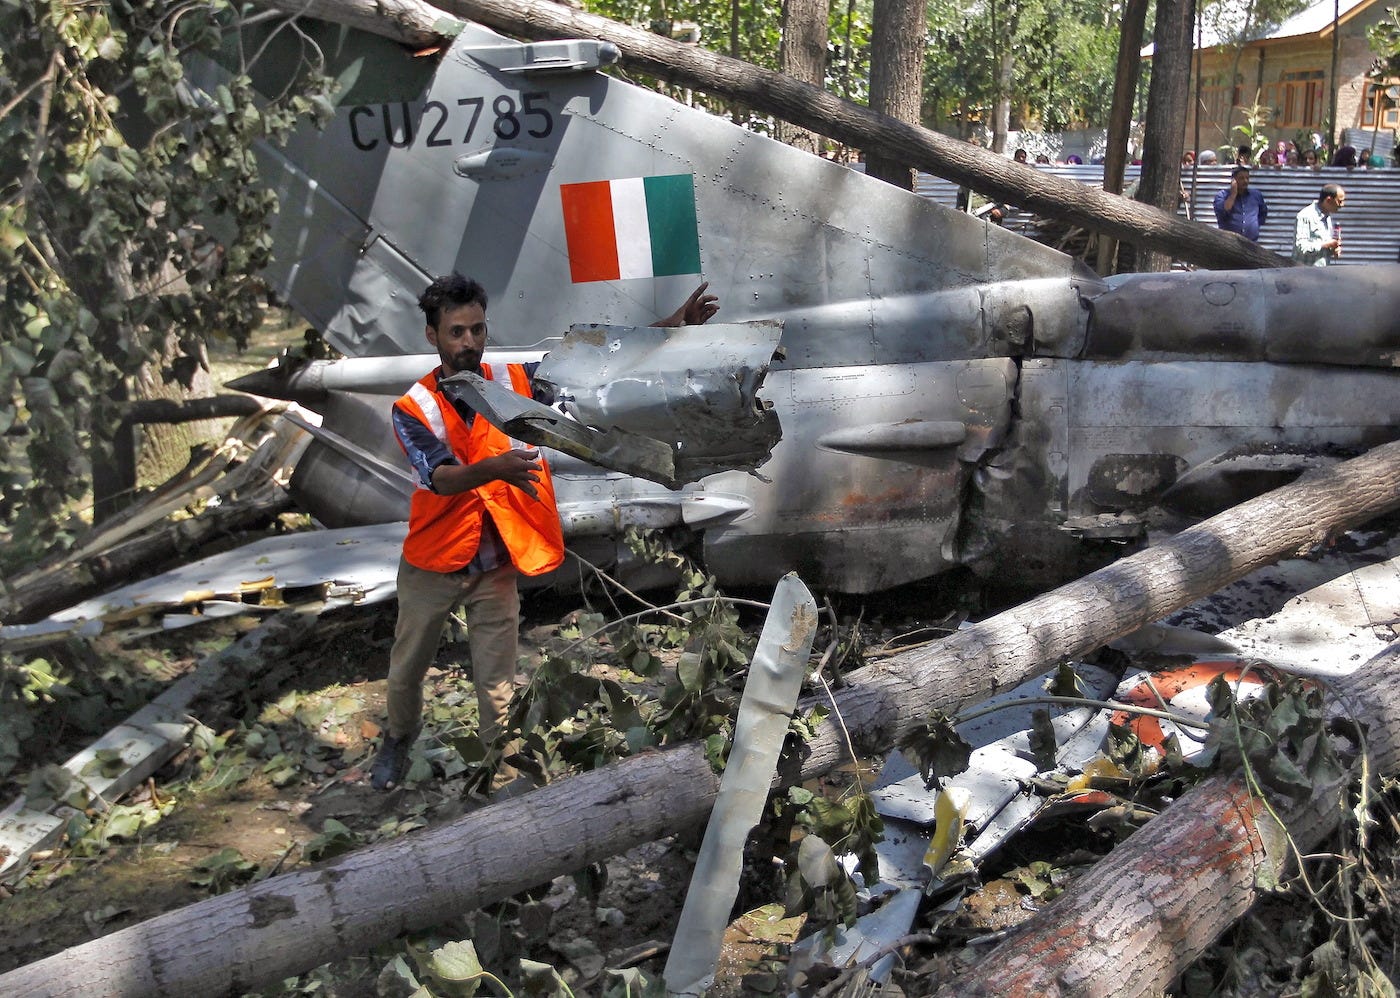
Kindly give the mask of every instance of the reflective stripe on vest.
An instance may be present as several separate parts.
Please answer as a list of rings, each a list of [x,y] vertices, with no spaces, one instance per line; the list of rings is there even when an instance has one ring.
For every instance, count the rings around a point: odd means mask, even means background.
[[[491,481],[475,489],[453,495],[440,495],[423,485],[411,497],[409,532],[404,544],[404,556],[409,563],[428,571],[455,572],[470,563],[479,548],[483,513],[490,515],[518,571],[534,576],[554,569],[563,561],[563,541],[551,476],[542,457],[536,498],[502,481]],[[404,412],[418,419],[462,462],[468,464],[511,450],[512,440],[477,413],[469,428],[449,399],[438,390],[436,370],[419,381],[396,403]],[[532,394],[529,378],[521,364],[506,365],[513,391],[530,398]],[[494,381],[490,366],[482,363],[481,376]]]

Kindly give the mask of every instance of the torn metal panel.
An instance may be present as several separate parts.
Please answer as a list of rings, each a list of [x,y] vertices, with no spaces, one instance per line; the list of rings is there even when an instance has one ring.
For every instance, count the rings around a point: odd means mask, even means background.
[[[536,383],[552,390],[556,401],[552,408],[518,394],[506,386],[465,371],[440,381],[444,391],[459,399],[515,440],[557,450],[599,466],[640,477],[673,489],[719,471],[752,470],[766,461],[782,435],[777,416],[758,396],[782,332],[780,322],[676,328],[575,326],[560,346],[551,351],[535,374]]]
[[[267,612],[297,601],[331,606],[372,603],[395,596],[398,561],[407,524],[399,523],[312,532],[268,538],[185,565],[158,576],[133,583],[65,609],[33,624],[0,626],[0,644],[7,648],[40,643],[69,635],[93,636],[108,628],[134,621],[158,618],[167,629],[210,619],[200,612],[205,604],[214,604],[213,616],[228,616],[232,603],[241,606],[244,612]]]
[[[1033,679],[987,702],[1009,706],[957,726],[958,732],[974,747],[967,771],[945,780],[942,792],[927,787],[917,769],[898,750],[890,755],[871,794],[878,813],[886,820],[887,840],[876,845],[882,883],[861,885],[861,900],[878,905],[849,928],[839,927],[829,951],[816,936],[797,945],[805,954],[795,966],[809,966],[817,959],[839,968],[878,950],[909,932],[922,899],[941,884],[937,873],[925,865],[943,795],[957,795],[967,828],[967,843],[959,853],[960,866],[976,866],[1034,818],[1046,806],[1046,800],[1028,788],[1040,769],[1030,758],[1029,731],[1034,710],[1049,710],[1057,738],[1056,772],[1075,772],[1098,752],[1108,727],[1108,713],[1089,707],[1062,707],[1016,702],[1043,694],[1054,673]],[[1118,674],[1082,663],[1077,670],[1086,698],[1105,698],[1119,681]],[[881,961],[868,972],[872,982],[885,979],[893,961]],[[855,856],[844,856],[841,860],[857,878]]]
[[[682,484],[677,475],[675,452],[664,442],[617,429],[603,431],[581,424],[550,407],[514,392],[511,388],[471,372],[460,372],[440,381],[440,387],[446,394],[464,403],[488,422],[522,444],[550,448],[602,467],[632,475],[675,489]]]
[[[701,996],[713,981],[723,937],[737,893],[745,840],[760,818],[770,790],[779,755],[800,688],[817,625],[817,604],[797,576],[789,573],[778,585],[755,652],[736,719],[733,743],[675,934],[680,944],[673,946],[663,973],[669,994]]]
[[[961,788],[969,794],[970,803],[964,817],[972,829],[968,837],[968,849],[980,859],[1033,816],[1034,810],[1016,815],[1010,826],[994,822],[1018,797],[1039,808],[1040,798],[1027,793],[1028,781],[1039,772],[1028,742],[1033,712],[1038,709],[1050,710],[1058,746],[1057,765],[1070,770],[1095,754],[1107,725],[1100,711],[1089,708],[1068,708],[1029,703],[1018,707],[1017,701],[1044,695],[1051,674],[1030,681],[987,702],[1011,705],[958,726],[959,733],[974,747],[968,770],[944,781],[944,789]],[[878,813],[932,827],[936,820],[937,791],[927,788],[921,775],[899,752],[891,756],[881,774],[880,786],[872,792]],[[1105,699],[1119,681],[1117,674],[1083,663],[1076,668],[1087,697]],[[994,841],[983,841],[982,834],[995,827]]]

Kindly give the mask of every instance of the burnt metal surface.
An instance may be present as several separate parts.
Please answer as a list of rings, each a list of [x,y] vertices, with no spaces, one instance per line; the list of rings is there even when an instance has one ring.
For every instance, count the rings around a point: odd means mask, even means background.
[[[1136,274],[1110,280],[1111,289],[1089,299],[1092,316],[1084,356],[1109,360],[1147,360],[1155,357],[1394,368],[1400,364],[1400,314],[1395,297],[1400,284],[1400,265],[1341,268],[1300,267],[1275,271]]]

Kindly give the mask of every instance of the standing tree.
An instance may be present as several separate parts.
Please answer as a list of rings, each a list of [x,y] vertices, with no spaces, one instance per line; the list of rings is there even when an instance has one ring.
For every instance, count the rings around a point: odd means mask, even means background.
[[[1122,194],[1133,108],[1135,104],[1141,64],[1140,54],[1148,4],[1148,0],[1127,0],[1123,15],[1106,145],[1103,190],[1115,194]],[[1098,241],[1096,267],[1100,274],[1108,275],[1115,270],[1118,241],[1106,235],[1100,235]]]
[[[245,70],[254,53],[225,52],[234,74],[205,101],[185,86],[183,58],[194,52],[218,53],[235,8],[220,1],[195,6],[162,0],[139,3],[84,4],[71,0],[16,0],[0,12],[0,177],[0,261],[7,291],[0,307],[0,376],[6,389],[0,397],[0,529],[8,533],[7,558],[22,561],[64,544],[73,503],[89,492],[93,467],[111,459],[122,399],[141,393],[137,382],[189,384],[199,368],[205,337],[226,335],[241,345],[260,318],[261,285],[257,278],[269,248],[267,220],[277,202],[259,181],[252,141],[285,134],[303,113],[326,110],[327,83],[312,71],[298,89],[267,105],[256,101]]]
[[[927,24],[924,0],[875,0],[871,60],[870,107],[872,111],[914,125],[920,124],[922,72]],[[910,165],[877,156],[867,156],[866,173],[908,190],[913,189],[913,169]]]
[[[1007,134],[1009,130],[1013,77],[1017,59],[1013,41],[1017,35],[1020,17],[1020,5],[1014,1],[991,0],[989,7],[992,27],[991,38],[994,67],[994,80],[995,100],[992,118],[992,151],[1003,155],[1006,150]]]
[[[932,0],[930,7],[930,43],[925,66],[925,119],[935,128],[954,118],[962,122],[965,137],[968,123],[995,117],[995,107],[1001,102],[1006,129],[1038,126],[1048,131],[1062,131],[1075,125],[1100,126],[1106,122],[1114,81],[1114,59],[1119,37],[1118,20],[1125,15],[1111,0],[1084,0],[1067,7],[1049,0],[1023,0],[971,6],[950,0]]]
[[[825,81],[829,11],[827,0],[784,0],[782,11],[782,38],[779,54],[780,72],[821,88]],[[815,154],[820,151],[820,137],[815,133],[780,120],[776,125],[776,137],[789,144]]]
[[[1143,158],[1137,200],[1168,212],[1175,212],[1180,196],[1180,162],[1183,149],[1185,120],[1189,97],[1195,0],[1158,0],[1155,33],[1155,50],[1145,123]],[[1137,269],[1144,272],[1167,271],[1172,258],[1166,253],[1138,246]]]

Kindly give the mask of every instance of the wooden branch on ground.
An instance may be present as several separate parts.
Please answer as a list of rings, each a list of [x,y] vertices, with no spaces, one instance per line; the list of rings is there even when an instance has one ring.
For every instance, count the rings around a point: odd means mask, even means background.
[[[254,486],[237,497],[204,509],[196,516],[175,520],[166,520],[91,557],[66,562],[30,579],[10,593],[7,602],[9,623],[30,622],[86,599],[119,581],[132,580],[179,555],[219,537],[266,526],[281,513],[293,508],[290,495],[280,485],[268,480]]]
[[[1149,206],[1040,171],[961,141],[880,115],[809,84],[738,60],[545,0],[443,0],[443,10],[525,39],[592,38],[617,44],[626,68],[723,97],[886,159],[907,164],[977,190],[991,198],[1140,245],[1151,247],[1198,265],[1213,268],[1287,267],[1292,262],[1238,235],[1183,220]],[[441,27],[441,12],[424,4],[399,3],[394,19],[376,20],[377,3],[366,0],[316,0],[313,16],[348,24],[421,47],[423,35]],[[256,0],[260,5],[295,14],[311,13],[301,0]]]
[[[210,419],[254,415],[264,410],[265,404],[252,396],[230,394],[183,400],[163,399],[146,399],[127,402],[120,407],[123,423],[180,423]]]
[[[644,754],[404,837],[355,852],[321,867],[293,872],[143,922],[0,976],[0,993],[16,996],[236,994],[266,985],[414,929],[420,929],[704,821],[718,791],[718,781],[698,744],[688,743],[666,751]],[[933,708],[953,712],[1140,628],[1266,564],[1307,550],[1400,505],[1400,443],[1393,443],[1226,511],[1164,542],[938,642],[854,673],[836,700],[845,724],[862,749],[887,749]],[[792,779],[817,776],[849,759],[835,718],[823,724]],[[1212,940],[1194,935],[1176,946],[1187,960]]]

